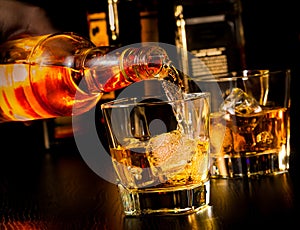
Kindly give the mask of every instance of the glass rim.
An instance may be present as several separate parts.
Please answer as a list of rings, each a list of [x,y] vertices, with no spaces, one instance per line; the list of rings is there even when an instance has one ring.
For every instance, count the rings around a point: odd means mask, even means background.
[[[214,82],[231,81],[235,81],[239,79],[244,79],[260,77],[267,76],[275,74],[282,73],[290,72],[290,69],[273,70],[267,69],[243,69],[245,70],[227,72],[213,75],[205,75],[197,78],[197,81],[205,81]]]
[[[135,106],[151,105],[155,105],[172,104],[177,103],[194,100],[201,98],[209,99],[210,97],[210,92],[194,92],[190,93],[184,93],[185,98],[176,99],[172,100],[168,100],[162,95],[158,96],[140,97],[142,98],[136,97],[132,97],[118,98],[105,103],[101,104],[101,109],[114,108],[123,108]],[[146,101],[144,100],[151,99],[161,99],[159,98],[163,98],[162,100],[152,101]]]

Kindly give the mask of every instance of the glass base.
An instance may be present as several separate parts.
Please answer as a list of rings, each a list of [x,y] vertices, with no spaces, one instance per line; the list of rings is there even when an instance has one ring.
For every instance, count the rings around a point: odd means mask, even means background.
[[[123,205],[125,216],[157,215],[182,215],[187,214],[194,213],[201,210],[209,205],[210,191],[210,181],[208,180],[203,184],[199,185],[174,187],[170,188],[164,188],[154,189],[156,188],[147,189],[129,190],[125,188],[120,184],[118,185],[121,198]]]
[[[249,153],[237,156],[213,157],[211,159],[212,165],[210,170],[211,178],[237,178],[246,177],[250,178],[253,177],[257,177],[267,175],[274,175],[283,173],[287,172],[289,167],[288,162],[288,157],[281,158],[279,153],[265,153],[261,154],[253,153]]]

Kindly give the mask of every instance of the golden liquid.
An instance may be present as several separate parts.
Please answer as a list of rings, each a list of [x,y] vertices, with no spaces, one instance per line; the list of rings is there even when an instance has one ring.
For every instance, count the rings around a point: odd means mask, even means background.
[[[83,111],[86,111],[94,105],[101,95],[101,92],[92,95],[80,90],[74,80],[78,74],[74,69],[58,66],[46,66],[42,67],[25,64],[9,64],[0,66],[1,75],[0,92],[0,123],[2,119],[13,120],[28,120],[61,116],[68,116],[72,114],[73,104],[78,103],[78,107],[82,108]],[[29,77],[29,71],[31,71],[31,75]],[[90,102],[94,100],[94,104]],[[75,99],[75,93],[77,98]]]
[[[205,184],[208,179],[208,164],[209,157],[208,155],[209,145],[208,141],[189,139],[181,136],[179,141],[184,143],[180,146],[174,144],[174,149],[172,150],[168,147],[173,144],[169,142],[159,145],[159,149],[154,149],[151,145],[151,139],[145,144],[133,144],[125,147],[111,148],[110,150],[115,170],[122,183],[121,184],[127,188],[120,189],[122,199],[133,199],[130,203],[138,201],[139,205],[135,207],[137,212],[144,212],[146,208],[150,213],[154,210],[163,210],[167,209],[171,212],[179,211],[180,207],[188,207],[192,210],[193,206],[198,207],[202,206],[203,202],[207,205],[206,190]],[[186,198],[188,191],[190,191],[190,195],[194,203],[188,205]],[[125,209],[128,208],[128,213],[133,211],[125,205]],[[165,200],[161,203],[157,203],[158,200]],[[174,143],[174,134],[171,139]],[[178,196],[175,202],[174,196]],[[185,152],[188,148],[190,152]],[[199,199],[195,200],[196,195]],[[158,135],[156,138],[161,139]],[[175,133],[179,131],[171,131]]]
[[[288,169],[288,159],[289,119],[289,115],[287,109],[283,108],[263,108],[263,112],[249,115],[233,115],[217,113],[211,115],[211,154],[214,163],[212,175],[236,176],[262,174],[275,173],[284,171]]]
[[[143,187],[143,186],[150,187],[153,185],[157,188],[162,188],[182,185],[182,186],[201,183],[207,178],[208,170],[208,148],[209,144],[208,141],[193,140],[185,141],[185,143],[193,147],[188,149],[192,152],[189,157],[185,158],[183,152],[173,153],[179,156],[166,156],[167,159],[162,159],[158,160],[158,154],[147,150],[147,147],[129,146],[124,147],[112,148],[110,150],[114,166],[118,175],[122,182],[132,188]],[[178,159],[180,154],[183,155],[182,159]],[[161,153],[161,155],[165,154],[167,153]],[[177,164],[181,161],[180,165]],[[160,148],[164,148],[161,145]]]

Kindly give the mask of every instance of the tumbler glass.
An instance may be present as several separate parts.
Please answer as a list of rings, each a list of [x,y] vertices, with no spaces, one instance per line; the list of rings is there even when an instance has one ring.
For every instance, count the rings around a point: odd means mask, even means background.
[[[124,210],[125,216],[156,215],[173,215],[193,213],[208,206],[210,196],[209,153],[210,93],[203,92],[186,94],[180,99],[169,100],[165,97],[133,98],[123,98],[103,103],[101,107],[108,138],[108,143],[112,161],[117,177],[117,183]]]
[[[290,145],[290,70],[271,71],[269,70],[244,70],[240,72],[234,72],[218,76],[204,77],[196,81],[204,89],[211,92],[211,122],[210,126],[211,144],[211,176],[218,178],[253,177],[265,175],[272,175],[287,172],[289,167]]]

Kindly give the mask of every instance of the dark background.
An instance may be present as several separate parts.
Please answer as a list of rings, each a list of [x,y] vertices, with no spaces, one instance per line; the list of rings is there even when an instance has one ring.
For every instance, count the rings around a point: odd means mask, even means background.
[[[300,27],[299,20],[300,14],[294,2],[290,0],[285,1],[247,0],[243,0],[243,19],[245,39],[245,45],[246,61],[248,68],[270,68],[272,69],[291,68],[291,149],[292,153],[291,158],[291,170],[298,170],[299,157],[296,151],[300,151],[296,147],[299,128],[299,102],[297,92],[299,92],[298,81],[300,71],[299,67],[300,55],[299,31]]]

